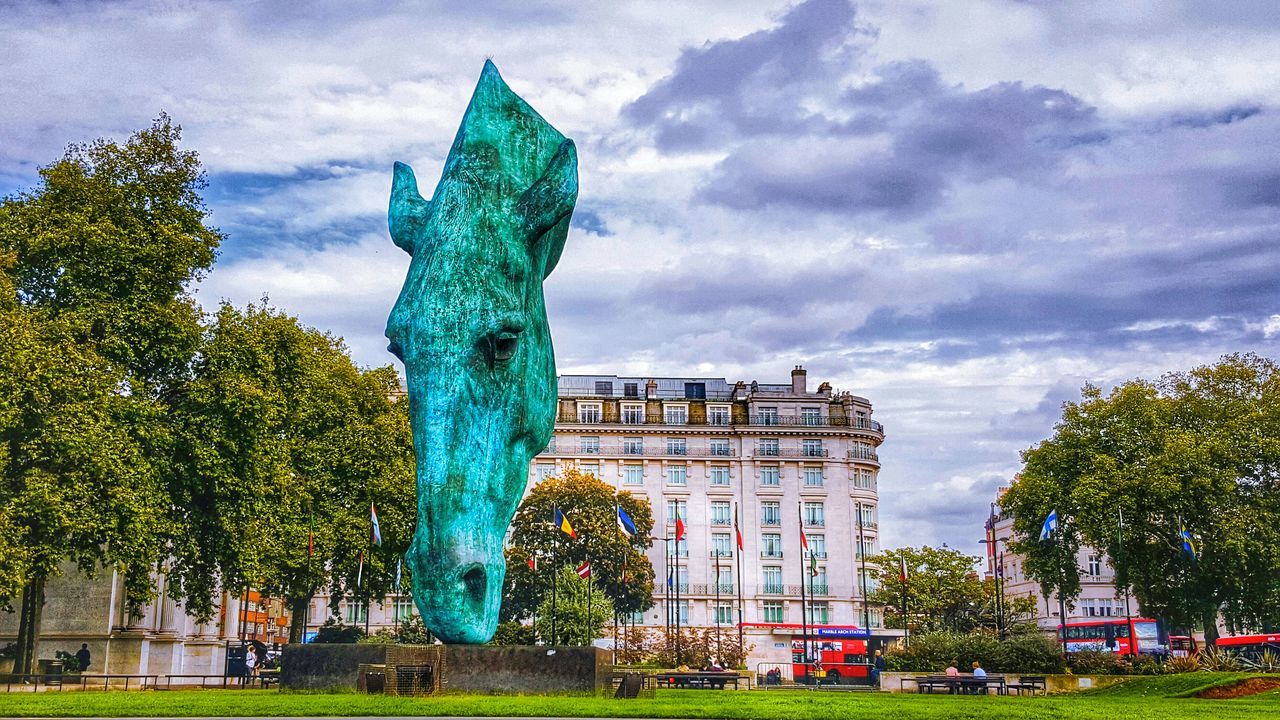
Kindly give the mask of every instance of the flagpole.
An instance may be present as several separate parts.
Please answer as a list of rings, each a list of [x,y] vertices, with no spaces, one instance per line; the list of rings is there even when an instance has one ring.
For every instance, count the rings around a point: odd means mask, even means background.
[[[1128,573],[1126,572],[1126,582],[1124,587],[1125,599],[1125,607],[1126,629],[1130,636],[1128,646],[1130,655],[1136,654],[1137,649],[1136,644],[1136,637],[1132,630],[1132,622],[1130,602],[1130,596],[1128,582]],[[1117,556],[1117,570],[1123,563],[1123,508],[1118,508],[1118,517]]]
[[[676,570],[674,580],[675,604],[675,647],[677,664],[680,665],[681,653],[681,633],[680,606],[679,544],[680,538],[678,532],[674,545],[675,565]],[[680,521],[679,512],[679,507],[677,503],[677,510],[676,515],[678,525]]]
[[[866,579],[866,550],[863,529],[862,510],[863,504],[859,502],[854,506],[857,515],[858,549],[857,555],[860,561],[860,584],[863,608],[863,627],[867,634],[868,641],[870,641],[870,629]]]
[[[715,597],[716,607],[714,614],[716,633],[717,661],[721,661],[723,657],[721,642],[721,625],[719,616],[720,602],[720,554],[717,549],[715,561]]]
[[[800,586],[802,638],[802,666],[804,670],[806,680],[809,684],[813,684],[813,678],[810,673],[809,666],[808,623],[805,586],[804,548],[807,543],[804,536],[802,502],[798,502],[797,506],[801,544],[799,556],[801,561],[801,581]]]
[[[904,624],[904,644],[909,648],[909,617],[907,583],[905,559],[905,555],[901,553],[899,557],[900,565],[900,582],[902,594],[902,600]]]
[[[734,503],[734,512],[735,538],[738,544],[737,559],[737,575],[736,579],[738,606],[738,621],[737,625],[738,637],[738,655],[742,655],[744,651],[743,624],[743,597],[742,556],[744,552],[741,537],[738,512],[738,504]],[[741,657],[744,662],[745,657]]]
[[[558,559],[557,551],[558,547],[558,534],[561,530],[557,527],[553,531],[552,564],[552,595],[551,644],[553,647],[557,645],[558,633],[557,622],[558,618],[557,605],[557,591]],[[558,509],[553,505],[553,523]]]

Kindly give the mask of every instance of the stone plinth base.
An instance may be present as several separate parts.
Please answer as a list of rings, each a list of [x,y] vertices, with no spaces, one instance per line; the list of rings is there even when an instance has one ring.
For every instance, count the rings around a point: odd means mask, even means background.
[[[282,661],[281,687],[295,689],[356,688],[358,666],[364,664],[410,665],[438,661],[441,665],[440,685],[442,690],[484,693],[532,693],[593,692],[602,686],[611,655],[609,651],[593,647],[499,646],[417,646],[362,644],[285,645]]]

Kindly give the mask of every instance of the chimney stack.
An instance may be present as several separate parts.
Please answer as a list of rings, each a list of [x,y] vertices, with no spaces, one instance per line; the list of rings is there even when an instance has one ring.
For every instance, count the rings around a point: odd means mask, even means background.
[[[646,399],[657,399],[657,382],[653,379],[649,379],[646,384]]]
[[[807,372],[801,365],[797,365],[791,372],[792,395],[804,395],[807,391]]]

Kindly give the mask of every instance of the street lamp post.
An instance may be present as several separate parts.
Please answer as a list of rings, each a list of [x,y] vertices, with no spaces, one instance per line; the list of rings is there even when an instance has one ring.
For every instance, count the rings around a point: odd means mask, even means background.
[[[1003,542],[1007,545],[1009,537],[996,537],[993,523],[991,535],[978,542],[989,546],[994,568],[995,600],[995,621],[998,639],[1004,640],[1005,635],[1003,572],[1003,552],[998,543]]]

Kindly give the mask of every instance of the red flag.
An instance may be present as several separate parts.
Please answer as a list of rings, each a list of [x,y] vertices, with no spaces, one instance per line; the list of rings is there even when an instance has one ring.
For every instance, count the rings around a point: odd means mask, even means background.
[[[907,572],[905,562],[905,556],[900,554],[899,561],[899,577],[900,583],[905,585],[907,581]]]
[[[308,556],[311,557],[314,555],[314,533],[309,532],[308,537]]]
[[[533,571],[537,571],[537,565],[535,556],[530,555],[527,562],[529,568]]]
[[[575,569],[580,578],[586,579],[591,576],[591,569],[589,561],[585,561]]]
[[[740,530],[737,526],[735,526],[736,540],[738,549],[740,552],[744,551],[743,540],[742,534]]]
[[[682,538],[685,532],[685,525],[677,513],[676,517],[675,534],[675,541],[678,543]]]

